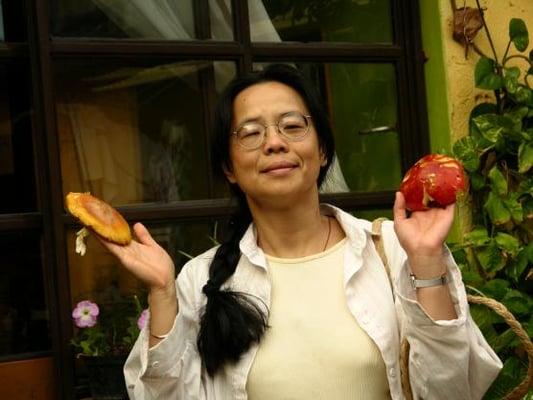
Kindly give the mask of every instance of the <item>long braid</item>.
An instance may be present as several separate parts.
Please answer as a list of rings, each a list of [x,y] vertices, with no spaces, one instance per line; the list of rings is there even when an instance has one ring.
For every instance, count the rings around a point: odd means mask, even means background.
[[[239,210],[231,217],[229,238],[218,248],[209,270],[209,280],[203,288],[203,292],[207,297],[207,303],[200,321],[200,329],[197,340],[198,349],[207,371],[210,375],[214,375],[226,360],[237,361],[244,349],[248,349],[253,343],[259,341],[267,327],[267,319],[265,311],[260,308],[256,300],[243,293],[226,290],[220,290],[221,285],[234,274],[241,255],[239,247],[239,242],[252,220],[251,214],[243,196],[239,196]]]

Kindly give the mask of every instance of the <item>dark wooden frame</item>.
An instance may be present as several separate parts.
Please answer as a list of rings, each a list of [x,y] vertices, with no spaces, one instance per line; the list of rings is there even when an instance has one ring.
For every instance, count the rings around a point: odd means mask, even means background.
[[[45,289],[49,307],[53,344],[52,351],[57,365],[56,372],[61,399],[73,399],[73,361],[69,341],[72,331],[70,320],[70,297],[65,238],[65,231],[74,221],[64,213],[60,170],[60,158],[55,117],[52,66],[53,60],[91,57],[95,59],[130,59],[143,55],[155,60],[198,59],[235,60],[239,71],[251,70],[253,61],[283,60],[329,62],[370,62],[395,64],[398,98],[411,101],[398,101],[398,124],[400,133],[401,164],[403,172],[418,158],[429,151],[429,141],[423,67],[425,59],[422,50],[418,1],[391,0],[395,42],[391,44],[306,43],[251,43],[248,16],[248,7],[245,0],[232,0],[232,13],[234,21],[234,41],[220,42],[198,40],[193,42],[175,41],[139,41],[123,39],[98,40],[51,38],[49,27],[49,6],[47,0],[24,0],[28,40],[21,43],[0,43],[0,62],[12,59],[29,59],[31,69],[33,108],[33,133],[36,183],[38,210],[34,212],[0,215],[0,232],[38,231],[43,235],[43,271],[46,278]],[[148,222],[189,220],[193,218],[226,216],[234,207],[225,199],[213,199],[157,205],[121,206],[120,211],[131,221],[142,220]],[[394,192],[387,191],[370,193],[349,193],[323,196],[323,200],[347,209],[369,209],[391,207]],[[195,18],[198,28],[196,34],[201,39],[210,37],[208,0],[195,0]],[[212,110],[215,99],[207,98],[203,102],[206,110]],[[201,78],[201,84],[214,85],[207,74]]]

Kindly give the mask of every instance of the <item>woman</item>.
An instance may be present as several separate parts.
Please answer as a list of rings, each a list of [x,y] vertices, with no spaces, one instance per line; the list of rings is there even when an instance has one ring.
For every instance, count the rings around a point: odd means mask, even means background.
[[[502,366],[470,317],[459,270],[443,244],[453,221],[454,206],[406,215],[404,196],[397,192],[394,207],[394,222],[383,224],[382,238],[391,272],[392,286],[371,238],[371,225],[329,205],[320,205],[318,191],[334,156],[333,138],[318,97],[296,70],[289,66],[275,65],[233,81],[222,95],[216,113],[214,160],[234,190],[240,209],[231,221],[232,231],[222,244],[186,263],[175,282],[173,261],[140,223],[133,226],[138,240],[126,247],[104,243],[126,267],[148,286],[151,321],[141,333],[124,369],[131,399],[402,399],[399,364],[400,336],[406,336],[411,346],[409,364],[414,398],[437,399],[480,399]],[[423,287],[411,288],[411,279],[415,279]]]

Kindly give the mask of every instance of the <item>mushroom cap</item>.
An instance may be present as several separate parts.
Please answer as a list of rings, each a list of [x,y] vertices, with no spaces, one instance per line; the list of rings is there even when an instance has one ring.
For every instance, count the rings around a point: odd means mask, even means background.
[[[95,197],[88,193],[83,193],[69,192],[66,197],[66,206],[69,212],[79,220],[81,224],[94,230],[97,234],[110,241],[122,245],[129,244],[132,239],[130,228],[127,222],[117,210],[105,202]]]

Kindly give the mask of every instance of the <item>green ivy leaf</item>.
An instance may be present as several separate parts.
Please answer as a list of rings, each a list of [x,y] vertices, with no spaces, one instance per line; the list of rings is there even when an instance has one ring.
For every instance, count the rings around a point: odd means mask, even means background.
[[[496,165],[490,170],[488,175],[491,183],[492,190],[496,193],[501,196],[506,196],[508,189],[507,181],[505,177]]]
[[[522,204],[520,200],[520,195],[515,192],[510,194],[508,198],[501,199],[505,206],[510,213],[512,219],[516,224],[520,224],[523,220],[524,213],[523,212]]]
[[[518,164],[520,173],[526,173],[533,165],[533,142],[525,142],[520,144],[518,154]]]
[[[519,84],[518,80],[520,73],[520,71],[518,67],[511,67],[513,68],[505,69],[504,79],[503,81],[506,88],[509,93],[515,93],[517,89]]]
[[[502,118],[496,114],[484,114],[473,118],[473,122],[479,130],[484,138],[490,142],[495,144],[500,139],[503,131],[504,130]]]
[[[501,302],[514,314],[517,315],[523,315],[528,314],[529,310],[530,310],[532,301],[527,295],[517,290],[509,290],[505,295]]]
[[[529,105],[532,100],[533,97],[531,89],[527,88],[526,86],[520,85],[519,85],[516,90],[513,94],[513,96],[516,102],[520,104],[527,104]]]
[[[453,150],[454,156],[460,160],[467,171],[472,172],[477,170],[479,166],[480,161],[476,149],[476,144],[471,136],[466,136],[454,143]]]
[[[507,271],[508,274],[517,284],[520,280],[522,275],[526,269],[528,262],[528,249],[527,247],[531,246],[533,250],[533,243],[531,243],[526,247],[522,248],[515,260],[512,264],[508,266]]]
[[[529,54],[529,60],[532,61],[533,61],[533,49],[532,49]]]
[[[471,186],[473,191],[478,191],[485,187],[486,183],[485,177],[481,174],[476,172],[471,172],[469,177]]]
[[[510,284],[508,281],[501,279],[493,279],[488,282],[485,285],[481,290],[484,294],[495,299],[499,301],[505,296],[509,289]]]
[[[523,214],[524,218],[531,219],[533,219],[533,199],[529,198],[531,199],[528,199],[522,203]]]
[[[518,239],[511,235],[503,232],[498,232],[494,239],[499,248],[503,250],[512,256],[516,256],[520,249],[520,243]]]
[[[475,228],[471,231],[464,235],[465,243],[474,245],[475,246],[483,246],[488,244],[491,240],[485,227],[480,226]]]
[[[514,18],[510,20],[509,29],[509,36],[518,51],[522,52],[526,50],[529,44],[528,31],[525,23],[522,19]]]
[[[492,242],[489,245],[483,248],[477,249],[476,254],[479,261],[484,270],[488,273],[492,275],[502,269],[506,265],[507,258],[500,250],[496,243]]]
[[[506,223],[510,221],[511,217],[509,210],[505,206],[503,202],[494,192],[490,192],[486,201],[484,207],[488,214],[493,224],[497,225],[501,225]]]
[[[485,57],[481,57],[478,61],[476,65],[475,72],[475,86],[481,89],[492,90],[496,90],[501,88],[503,83],[500,75],[495,72],[495,64],[494,60]]]

